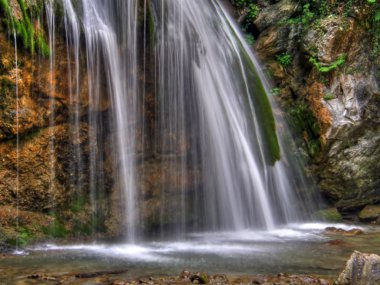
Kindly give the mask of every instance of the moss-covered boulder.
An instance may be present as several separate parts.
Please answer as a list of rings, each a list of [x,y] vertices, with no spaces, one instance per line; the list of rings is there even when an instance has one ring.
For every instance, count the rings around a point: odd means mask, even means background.
[[[342,216],[338,211],[336,208],[328,208],[330,209],[321,210],[316,213],[316,216],[320,219],[329,222],[340,222],[343,220]]]
[[[364,221],[375,221],[379,219],[380,217],[380,205],[368,205],[361,210],[359,214],[359,218]]]

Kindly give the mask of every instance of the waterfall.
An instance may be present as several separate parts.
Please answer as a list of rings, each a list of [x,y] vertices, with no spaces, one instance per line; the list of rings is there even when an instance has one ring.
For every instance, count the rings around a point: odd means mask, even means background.
[[[288,222],[295,217],[294,208],[295,198],[292,192],[292,186],[286,175],[281,162],[277,162],[274,166],[268,163],[267,154],[273,150],[268,148],[269,142],[264,129],[271,126],[263,126],[266,120],[271,120],[271,109],[261,110],[259,108],[265,107],[266,93],[257,63],[233,24],[217,1],[153,1],[156,18],[157,39],[155,56],[158,63],[157,95],[160,102],[160,112],[158,132],[161,136],[162,149],[178,155],[178,163],[173,163],[165,172],[169,173],[180,167],[177,179],[185,179],[184,171],[189,163],[200,167],[203,198],[200,217],[206,219],[205,227],[214,230],[240,230],[248,228],[257,228],[272,229],[279,224]],[[176,212],[185,215],[182,204]]]
[[[104,182],[106,161],[112,161],[113,192],[121,190],[114,202],[120,210],[121,224],[128,242],[133,243],[146,234],[154,232],[164,237],[172,236],[181,237],[192,231],[234,231],[248,229],[270,230],[300,218],[299,210],[303,207],[296,190],[307,187],[286,148],[282,137],[285,130],[277,130],[268,92],[269,87],[257,61],[232,20],[218,0],[143,0],[109,0],[61,0],[64,13],[70,99],[70,140],[79,142],[82,122],[88,124],[89,153],[87,170],[85,154],[79,145],[73,150],[74,156],[70,166],[70,191],[78,191],[77,198],[85,194],[85,187],[79,177],[88,172],[90,200],[94,222],[101,209],[98,201],[111,191]],[[49,32],[51,73],[54,77],[54,54],[55,29],[54,0],[46,4]],[[83,98],[81,86],[83,79],[88,81],[87,99]],[[52,81],[51,94],[52,122],[54,119],[54,86]],[[82,75],[81,62],[85,62],[87,78]],[[82,100],[88,101],[85,111],[81,104]],[[156,190],[160,193],[146,194]],[[151,200],[158,195],[158,201]]]

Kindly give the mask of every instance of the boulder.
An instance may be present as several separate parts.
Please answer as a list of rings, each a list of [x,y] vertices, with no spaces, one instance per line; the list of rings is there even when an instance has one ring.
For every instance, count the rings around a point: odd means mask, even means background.
[[[380,205],[367,205],[359,214],[359,218],[363,221],[375,221],[379,219],[380,217]]]
[[[380,256],[373,254],[366,254],[355,251],[347,262],[346,266],[334,284],[337,285],[376,285],[380,284]]]

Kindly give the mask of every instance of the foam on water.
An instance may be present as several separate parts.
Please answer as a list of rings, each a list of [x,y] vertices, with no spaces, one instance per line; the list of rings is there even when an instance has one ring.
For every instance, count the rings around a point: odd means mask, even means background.
[[[345,230],[356,228],[364,230],[364,228],[352,225],[342,224],[314,223],[308,223],[304,224],[291,224],[285,228],[268,231],[256,231],[248,230],[233,232],[218,232],[198,233],[190,234],[186,239],[179,241],[146,242],[139,244],[115,244],[111,245],[103,244],[91,244],[63,245],[47,244],[29,249],[32,251],[64,251],[81,252],[130,260],[134,260],[150,262],[172,262],[176,259],[181,259],[185,256],[192,255],[204,256],[208,255],[231,256],[240,256],[253,255],[263,253],[271,253],[281,251],[285,244],[294,242],[299,243],[317,243],[322,242],[329,238],[322,234],[327,227],[336,227]]]
[[[302,224],[290,224],[289,226],[295,229],[304,230],[313,230],[322,231],[326,229],[328,227],[333,227],[341,229],[348,231],[349,230],[356,229],[365,230],[365,228],[364,227],[350,224],[336,223],[304,223]]]

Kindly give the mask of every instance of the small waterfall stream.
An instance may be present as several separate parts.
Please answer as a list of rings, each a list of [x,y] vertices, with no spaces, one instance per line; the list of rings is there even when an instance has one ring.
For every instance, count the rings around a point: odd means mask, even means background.
[[[13,26],[14,47],[14,51],[16,78],[15,92],[16,102],[16,158],[16,181],[15,185],[16,201],[16,229],[18,233],[19,231],[19,199],[20,181],[19,164],[20,156],[19,151],[20,147],[19,126],[19,82],[18,59],[18,52],[16,34],[15,27]],[[17,236],[16,243],[16,252],[19,252],[19,239]]]

